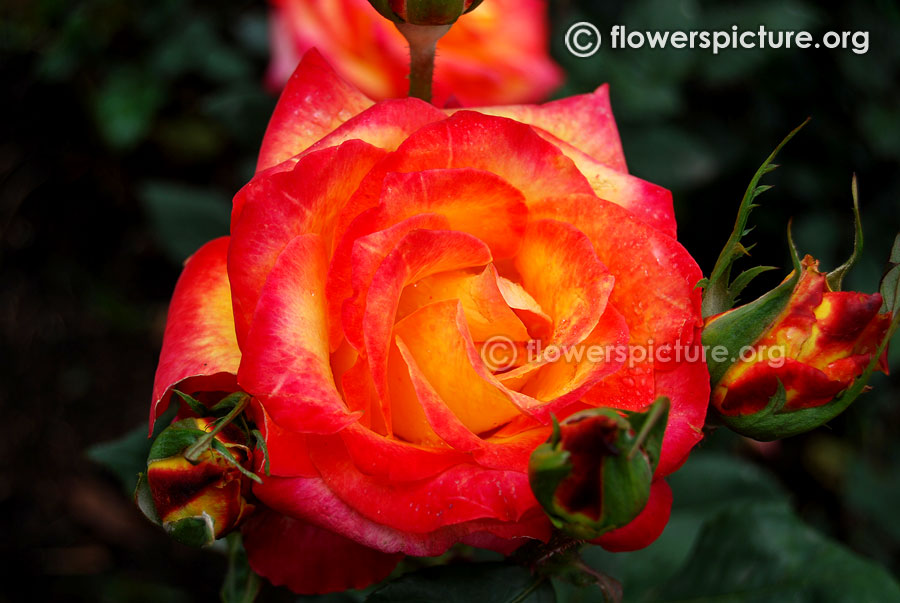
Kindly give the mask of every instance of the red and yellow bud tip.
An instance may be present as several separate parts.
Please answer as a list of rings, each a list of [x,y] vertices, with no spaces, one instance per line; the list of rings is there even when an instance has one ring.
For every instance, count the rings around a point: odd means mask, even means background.
[[[371,5],[384,17],[396,23],[406,23],[417,25],[435,26],[452,24],[462,15],[476,8],[483,0],[369,0]]]
[[[724,416],[745,416],[760,412],[767,407],[781,387],[785,391],[781,412],[819,407],[827,404],[861,375],[872,359],[885,335],[891,320],[890,313],[878,313],[883,301],[881,295],[833,291],[828,287],[826,275],[818,271],[818,261],[807,255],[802,262],[802,273],[785,307],[774,321],[725,373],[714,389],[712,399],[713,406]],[[878,359],[877,369],[887,373],[886,353]],[[710,319],[710,325],[724,314]]]
[[[148,461],[146,479],[159,522],[173,538],[188,545],[201,546],[208,544],[232,530],[254,509],[247,501],[250,481],[238,466],[249,467],[251,463],[251,453],[241,431],[231,424],[216,434],[213,443],[195,455],[186,454],[190,447],[215,428],[212,418],[188,418],[174,424],[163,431],[154,443]],[[227,459],[225,450],[232,457]]]
[[[538,447],[532,455],[529,467],[529,480],[536,497],[556,527],[573,537],[584,540],[592,540],[633,520],[647,504],[653,475],[658,460],[666,424],[668,400],[663,397],[645,413],[622,412],[611,409],[595,409],[574,414],[560,424],[548,442]]]

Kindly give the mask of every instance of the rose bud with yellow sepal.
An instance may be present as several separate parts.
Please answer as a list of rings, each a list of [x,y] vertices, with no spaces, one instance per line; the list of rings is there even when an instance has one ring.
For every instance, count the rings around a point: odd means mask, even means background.
[[[147,473],[143,475],[136,494],[137,503],[149,518],[162,526],[175,539],[190,546],[205,546],[236,528],[255,508],[248,501],[251,479],[259,479],[246,468],[252,465],[252,454],[244,433],[235,424],[216,430],[215,419],[208,417],[192,417],[177,422],[165,429],[154,443],[149,454]]]
[[[882,295],[831,290],[828,275],[819,271],[818,262],[808,254],[781,287],[756,301],[710,318],[704,332],[704,343],[713,344],[719,339],[714,335],[730,331],[732,335],[749,334],[740,349],[735,344],[729,345],[727,362],[712,366],[712,405],[724,423],[737,432],[759,440],[773,440],[804,432],[821,425],[841,412],[859,392],[840,396],[869,368],[887,373],[886,351],[882,345],[891,320],[891,313],[880,313]],[[766,299],[772,308],[779,297],[783,305],[770,321],[759,321]]]
[[[531,456],[529,467],[529,481],[534,494],[555,526],[570,536],[582,540],[593,540],[608,532],[631,522],[647,504],[655,470],[659,459],[669,406],[668,398],[660,398],[645,412],[629,412],[606,408],[578,412],[556,425],[549,441],[538,447]]]

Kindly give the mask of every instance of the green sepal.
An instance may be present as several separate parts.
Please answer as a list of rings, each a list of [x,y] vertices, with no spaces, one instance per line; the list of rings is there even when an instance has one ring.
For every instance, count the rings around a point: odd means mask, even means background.
[[[777,287],[756,300],[724,314],[707,324],[702,333],[702,342],[708,351],[707,362],[710,375],[711,386],[714,388],[732,365],[738,360],[738,353],[743,347],[754,344],[768,329],[787,305],[795,287],[799,280],[803,269],[788,225],[788,239],[793,267],[793,273]],[[717,353],[724,348],[725,355]]]
[[[163,524],[163,527],[169,536],[175,540],[185,545],[199,548],[211,545],[216,540],[214,522],[213,518],[204,511],[201,516],[185,518]]]
[[[193,397],[178,390],[173,389],[173,393],[177,395],[181,400],[185,402],[192,411],[202,418],[208,414],[208,410],[200,401]]]
[[[162,524],[152,496],[146,474],[142,472],[138,476],[138,483],[134,493],[134,500],[136,505],[145,517],[157,526],[161,526]]]
[[[445,25],[453,23],[464,13],[465,0],[406,0],[406,6],[407,16],[406,21],[413,24],[422,25]]]
[[[851,255],[846,262],[826,275],[826,283],[831,291],[841,291],[843,279],[848,272],[858,261],[862,255],[863,247],[863,232],[859,209],[858,198],[858,191],[856,175],[854,174],[852,178],[851,187],[855,228],[854,233],[854,247]]]
[[[244,475],[253,481],[261,484],[262,482],[261,478],[252,472],[243,467],[221,441],[214,439],[211,444],[212,449],[220,454],[224,459],[235,467]]]
[[[184,419],[171,425],[162,431],[151,446],[147,461],[148,465],[152,462],[180,455],[189,447],[193,445],[208,432],[194,428],[191,419]]]
[[[755,277],[765,272],[778,269],[777,267],[771,266],[756,266],[743,272],[737,277],[733,281],[730,289],[733,303],[738,303],[740,293],[744,290]]]
[[[250,431],[255,440],[256,446],[262,451],[264,458],[264,471],[266,476],[271,476],[270,465],[270,460],[265,439],[262,434],[257,428]]]
[[[250,396],[244,392],[239,391],[230,394],[220,400],[220,401],[210,408],[208,414],[215,416],[225,416],[238,405],[244,402],[245,399],[249,399]]]
[[[368,0],[379,14],[395,23],[407,23],[425,26],[436,26],[452,24],[463,14],[469,12],[481,4],[482,0],[476,0],[465,10],[465,0],[406,0],[406,17],[396,13],[392,8],[389,0]]]
[[[780,150],[811,120],[807,118],[803,123],[789,133],[766,159],[754,175],[749,184],[739,207],[738,213],[732,233],[723,248],[709,277],[701,282],[704,289],[701,309],[703,318],[708,318],[733,308],[738,293],[755,274],[738,283],[743,275],[731,283],[731,271],[733,263],[742,256],[747,255],[750,248],[741,244],[741,238],[751,231],[747,227],[747,222],[752,209],[758,206],[752,202],[760,195],[772,187],[758,184],[762,176],[779,167],[773,162]],[[735,283],[743,286],[735,290]]]
[[[369,2],[381,16],[390,20],[395,23],[402,23],[403,19],[392,10],[389,0],[369,0]]]
[[[670,405],[669,397],[661,396],[644,412],[626,412],[626,417],[632,428],[636,433],[630,449],[628,455],[633,456],[641,450],[647,456],[652,470],[655,471],[661,457],[661,451]]]
[[[558,447],[561,439],[558,421],[552,416],[553,426],[553,432],[550,439],[545,443],[537,447],[530,457],[529,466],[529,479],[531,488],[538,502],[546,509],[553,508],[554,504],[553,500],[556,490],[562,481],[570,475],[572,468],[569,452]]]

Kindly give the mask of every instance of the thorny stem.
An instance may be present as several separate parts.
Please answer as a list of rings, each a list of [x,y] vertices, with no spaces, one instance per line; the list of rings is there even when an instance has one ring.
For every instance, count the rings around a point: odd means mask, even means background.
[[[410,79],[409,96],[421,99],[427,102],[431,102],[432,94],[432,85],[435,55],[437,41],[450,29],[451,25],[430,26],[426,25],[415,25],[407,23],[397,23],[396,26],[408,41],[410,50]]]

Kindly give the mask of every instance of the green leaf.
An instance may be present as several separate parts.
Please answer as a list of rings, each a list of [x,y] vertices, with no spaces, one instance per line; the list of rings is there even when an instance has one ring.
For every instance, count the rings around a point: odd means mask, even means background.
[[[252,603],[256,598],[261,587],[261,582],[258,575],[251,569],[248,563],[246,552],[242,544],[241,536],[237,531],[227,535],[227,543],[228,549],[227,553],[228,563],[227,572],[220,591],[220,596],[222,603]]]
[[[459,564],[431,567],[408,574],[386,584],[368,596],[365,603],[554,603],[556,599],[550,580],[533,576],[526,568],[503,562]]]
[[[883,305],[880,311],[895,313],[900,309],[900,233],[895,238],[889,261],[889,268],[882,279],[880,287],[880,292],[883,298]]]
[[[146,470],[147,466],[147,458],[151,449],[153,441],[148,435],[148,430],[146,424],[136,427],[117,439],[94,445],[87,449],[86,454],[88,458],[109,470],[121,481],[126,492],[130,495],[134,492],[138,482],[138,474]],[[172,406],[155,422],[152,438],[156,438],[174,418],[176,409]]]
[[[790,601],[826,602],[900,600],[900,587],[883,568],[871,561],[857,555],[821,535],[803,523],[784,504],[764,504],[755,503],[731,507],[706,524],[687,562],[661,592],[658,601],[686,600],[715,602]]]
[[[85,452],[88,458],[110,470],[123,485],[126,490],[130,493],[134,491],[137,485],[139,472],[145,470],[147,465],[147,458],[152,442],[148,437],[148,431],[146,425],[142,425],[133,429],[118,439],[92,446]]]
[[[178,183],[153,181],[144,183],[140,188],[138,194],[144,208],[150,217],[156,239],[172,261],[180,264],[203,244],[214,238],[227,234],[229,229],[229,214],[230,206],[227,196],[206,189],[187,186]]]

